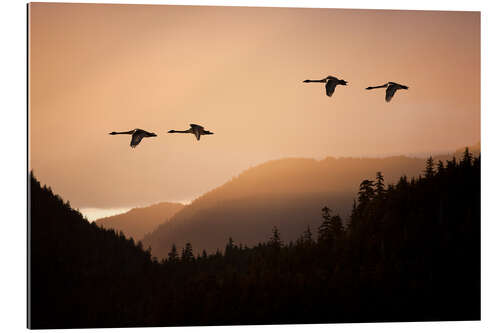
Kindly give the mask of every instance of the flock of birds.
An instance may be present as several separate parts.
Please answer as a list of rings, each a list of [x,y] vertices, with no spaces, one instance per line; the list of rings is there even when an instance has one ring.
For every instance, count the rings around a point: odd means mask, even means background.
[[[332,96],[334,92],[337,85],[342,85],[346,86],[348,82],[342,79],[339,80],[338,78],[332,76],[328,76],[321,80],[304,80],[303,83],[326,83],[325,87],[326,89],[326,95],[330,97]],[[394,95],[397,90],[403,89],[408,90],[408,86],[403,85],[393,82],[389,82],[383,85],[366,87],[366,90],[381,88],[386,88],[386,94],[385,98],[386,102],[390,102]]]
[[[128,134],[132,135],[132,138],[130,144],[131,147],[134,148],[140,143],[143,138],[148,137],[154,137],[158,136],[155,133],[146,131],[141,129],[134,129],[134,130],[123,132],[112,132],[108,134],[112,135],[123,134]],[[207,131],[203,128],[205,127],[195,124],[190,124],[190,128],[184,131],[172,130],[168,131],[168,133],[189,133],[194,134],[197,140],[200,140],[201,135],[210,135],[215,133]]]
[[[347,86],[348,82],[342,79],[339,79],[333,76],[327,76],[326,78],[319,80],[304,80],[303,83],[325,83],[326,93],[327,97],[332,97],[333,94],[337,85]],[[143,138],[148,137],[157,137],[155,133],[146,131],[141,129],[136,129],[124,132],[111,132],[110,135],[125,134],[132,135],[130,145],[133,149],[140,143]],[[383,85],[366,87],[366,90],[369,90],[381,88],[386,88],[385,101],[390,102],[397,90],[403,89],[408,90],[407,86],[393,82],[388,82]],[[190,128],[184,131],[174,130],[170,130],[166,133],[189,133],[194,135],[199,142],[201,135],[211,135],[215,133],[203,129],[205,127],[195,124],[190,124]]]

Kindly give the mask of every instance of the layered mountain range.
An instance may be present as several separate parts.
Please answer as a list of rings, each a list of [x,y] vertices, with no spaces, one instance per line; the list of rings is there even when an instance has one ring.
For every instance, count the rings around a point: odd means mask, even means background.
[[[421,175],[425,166],[425,158],[396,156],[381,158],[336,158],[330,157],[320,160],[305,158],[286,158],[267,162],[249,169],[222,185],[202,195],[186,206],[166,203],[134,210],[124,214],[96,221],[106,227],[113,227],[143,242],[145,247],[151,247],[153,255],[162,258],[166,257],[174,244],[180,249],[190,242],[196,254],[203,250],[212,253],[224,246],[230,237],[238,244],[250,246],[270,237],[272,228],[276,226],[285,242],[297,239],[303,231],[309,227],[314,235],[321,222],[321,208],[327,206],[340,215],[345,224],[357,194],[359,184],[365,179],[374,179],[378,170],[383,174],[386,184],[395,183],[403,174],[409,178]],[[444,161],[463,154],[463,148],[451,153],[432,157],[436,162],[440,160]],[[469,148],[475,154],[479,154],[481,147],[477,144]]]

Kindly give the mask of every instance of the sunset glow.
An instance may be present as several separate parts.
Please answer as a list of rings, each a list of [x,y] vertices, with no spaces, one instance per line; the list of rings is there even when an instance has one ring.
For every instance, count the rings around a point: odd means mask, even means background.
[[[382,156],[449,151],[479,142],[480,135],[480,14],[475,12],[397,11],[173,6],[95,5],[34,3],[30,5],[30,167],[38,178],[79,208],[135,207],[162,201],[190,201],[255,165],[281,157]],[[326,97],[323,84],[303,84],[303,79],[321,79],[328,75],[335,75],[349,82],[348,87],[338,87],[332,98]],[[129,148],[130,136],[108,136],[110,131],[127,131],[138,127],[157,133],[158,137],[144,139],[136,149]],[[384,91],[365,91],[366,86],[398,81],[409,86],[409,91],[399,91],[390,103],[384,102]],[[188,128],[189,123],[203,124],[216,134],[197,140],[191,135],[170,135],[167,130]]]

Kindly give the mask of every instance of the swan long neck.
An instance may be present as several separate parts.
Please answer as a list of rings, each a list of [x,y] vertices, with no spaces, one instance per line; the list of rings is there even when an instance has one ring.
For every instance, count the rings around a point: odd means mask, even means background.
[[[168,132],[173,133],[191,133],[191,131],[189,130],[180,131],[178,130],[172,130]]]
[[[114,135],[119,134],[133,134],[134,132],[134,130],[130,130],[132,131],[117,132],[116,132],[109,133]]]
[[[308,80],[302,81],[306,83],[316,82],[320,83],[324,83],[328,80],[325,79],[321,79],[323,80]]]
[[[388,86],[388,84],[384,84],[384,85],[369,87],[367,88],[369,89],[384,88]]]

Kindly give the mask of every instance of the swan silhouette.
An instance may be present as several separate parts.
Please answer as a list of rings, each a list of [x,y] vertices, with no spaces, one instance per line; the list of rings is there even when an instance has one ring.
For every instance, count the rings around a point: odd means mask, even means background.
[[[190,129],[182,131],[174,130],[169,130],[168,133],[189,133],[194,134],[197,140],[199,141],[201,135],[211,135],[215,133],[208,131],[204,130],[204,127],[196,124],[190,124]]]
[[[394,95],[397,90],[402,89],[408,90],[409,88],[406,86],[393,82],[389,82],[383,85],[370,87],[365,88],[368,90],[380,88],[387,88],[386,90],[386,94],[385,98],[386,102],[390,102]]]
[[[131,134],[132,136],[130,144],[131,147],[134,148],[139,144],[144,137],[154,137],[158,136],[154,133],[145,131],[146,130],[139,129],[135,129],[130,131],[124,132],[114,132],[109,133],[110,135],[125,134]]]
[[[325,87],[326,89],[326,95],[330,97],[332,96],[334,92],[337,85],[347,85],[348,82],[344,80],[340,80],[337,78],[332,76],[328,76],[324,79],[320,80],[305,80],[302,82],[306,83],[317,82],[322,83],[326,83]]]

